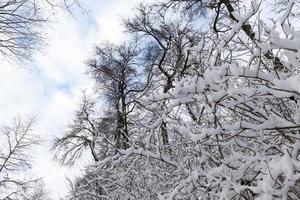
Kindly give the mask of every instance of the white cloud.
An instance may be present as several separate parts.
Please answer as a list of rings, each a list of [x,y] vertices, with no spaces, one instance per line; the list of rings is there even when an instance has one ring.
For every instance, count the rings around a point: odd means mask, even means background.
[[[107,41],[119,43],[125,38],[124,29],[121,25],[122,21],[122,18],[126,18],[134,15],[134,11],[136,6],[141,3],[145,3],[151,1],[149,0],[110,0],[109,3],[105,3],[108,1],[100,0],[97,4],[98,9],[95,9],[93,13],[94,18],[96,21],[98,25],[100,30],[99,41]]]

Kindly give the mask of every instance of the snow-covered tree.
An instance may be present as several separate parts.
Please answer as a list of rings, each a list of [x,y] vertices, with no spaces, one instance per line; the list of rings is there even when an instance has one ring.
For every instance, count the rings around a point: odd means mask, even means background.
[[[87,167],[85,175],[77,180],[70,195],[70,199],[222,199],[300,199],[299,133],[300,123],[298,98],[300,94],[299,57],[299,32],[295,26],[298,19],[299,5],[297,1],[279,1],[273,2],[214,0],[172,0],[157,4],[141,6],[136,17],[124,21],[129,32],[139,38],[140,49],[144,52],[143,71],[152,75],[145,87],[139,94],[134,96],[135,105],[132,109],[131,127],[127,134],[130,145],[125,148],[121,148],[111,143],[106,144],[115,149],[114,153],[101,158],[98,162]],[[271,16],[266,14],[273,9],[277,10]]]

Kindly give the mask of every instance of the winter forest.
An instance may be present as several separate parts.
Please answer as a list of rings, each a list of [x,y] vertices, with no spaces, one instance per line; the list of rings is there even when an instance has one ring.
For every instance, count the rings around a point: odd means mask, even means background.
[[[118,18],[125,36],[118,42],[91,40],[89,54],[84,54],[83,75],[93,83],[76,95],[78,101],[70,117],[63,122],[61,131],[47,130],[54,133],[50,139],[34,129],[39,123],[39,117],[23,117],[17,116],[8,123],[1,123],[0,136],[0,200],[190,200],[271,200],[275,199],[292,200],[300,199],[300,26],[300,0],[180,0],[136,1],[136,6],[131,8],[132,15]],[[0,60],[11,64],[0,68],[15,68],[14,73],[25,69],[24,74],[34,73],[36,54],[42,54],[48,45],[48,30],[63,13],[76,20],[79,15],[88,15],[93,8],[79,0],[1,0],[0,5]],[[64,178],[67,191],[55,199],[42,177],[32,172],[35,156],[39,155],[37,146],[50,145],[46,147],[54,163],[68,170],[76,169],[81,172]],[[63,56],[69,53],[62,45],[61,49],[55,49]],[[63,115],[63,109],[56,108],[58,115]],[[0,83],[1,91],[5,91],[6,85]],[[114,25],[108,23],[103,31]],[[55,123],[57,117],[46,123]],[[71,82],[75,80],[70,72]],[[78,48],[79,54],[85,50]]]

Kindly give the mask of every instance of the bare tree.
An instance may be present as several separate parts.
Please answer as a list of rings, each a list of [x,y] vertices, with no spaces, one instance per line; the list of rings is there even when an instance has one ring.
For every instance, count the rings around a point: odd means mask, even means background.
[[[0,2],[0,25],[1,29],[0,36],[1,41],[0,44],[0,51],[3,56],[8,57],[15,57],[19,59],[30,57],[31,52],[35,49],[37,44],[41,42],[42,38],[41,32],[38,29],[43,27],[39,27],[46,22],[46,19],[42,17],[41,13],[41,9],[35,1],[27,0],[20,0],[16,1],[12,0],[8,0]]]
[[[119,149],[125,149],[129,147],[128,122],[128,116],[132,110],[130,107],[132,95],[142,89],[141,84],[137,74],[138,62],[137,58],[140,52],[135,45],[125,45],[118,46],[111,44],[105,44],[95,48],[95,57],[87,61],[88,71],[97,82],[97,89],[107,105],[107,109],[102,109],[103,117],[95,111],[95,107],[96,101],[90,99],[84,94],[79,110],[76,113],[74,121],[67,128],[64,136],[55,140],[53,149],[56,149],[56,157],[63,164],[72,165],[82,154],[84,149],[88,148],[95,162],[100,160],[99,156],[103,158],[99,153],[100,149],[108,149],[103,146],[99,149],[99,145],[109,145],[114,148]]]
[[[155,5],[143,5],[141,4],[138,9],[135,18],[124,20],[125,27],[129,33],[136,33],[143,37],[149,52],[148,61],[156,72],[156,76],[162,76],[159,82],[162,86],[163,93],[167,93],[174,86],[173,83],[175,79],[197,71],[194,68],[196,63],[193,63],[191,53],[188,49],[198,44],[201,39],[201,32],[193,27],[193,22],[189,19],[178,16],[173,12],[169,17],[166,12]],[[169,145],[169,138],[166,119],[164,118],[160,126],[161,130],[162,141],[164,145]],[[161,79],[165,82],[161,84]],[[161,110],[165,109],[163,105]]]
[[[94,108],[95,102],[91,101],[84,93],[82,100],[79,110],[75,114],[75,118],[71,124],[66,128],[64,136],[60,138],[55,139],[53,147],[56,151],[55,158],[61,162],[61,164],[68,165],[73,165],[76,160],[80,157],[84,151],[88,148],[95,162],[99,160],[98,156],[96,152],[96,140],[100,135],[98,122],[98,118],[95,117]]]
[[[15,60],[19,62],[23,62],[31,58],[32,53],[40,49],[46,39],[45,32],[44,30],[50,21],[50,13],[52,13],[56,7],[66,9],[70,12],[75,5],[80,6],[79,1],[75,0],[67,0],[55,1],[44,0],[40,1],[34,0],[4,0],[0,2],[0,52],[4,58]]]
[[[139,89],[140,82],[137,71],[139,67],[139,63],[137,59],[140,53],[140,51],[134,43],[129,45],[125,44],[118,46],[111,44],[106,44],[101,46],[97,46],[95,50],[95,58],[90,59],[87,63],[88,65],[88,72],[92,75],[99,85],[99,90],[106,99],[110,107],[109,110],[115,113],[116,129],[115,134],[116,148],[125,149],[129,147],[128,120],[128,116],[130,112],[129,106],[130,102],[130,95]]]
[[[0,134],[1,141],[0,156],[0,190],[1,192],[0,199],[4,199],[6,200],[13,199],[17,199],[25,193],[37,179],[24,178],[19,172],[23,172],[31,167],[30,158],[30,151],[35,145],[39,144],[40,140],[36,135],[32,133],[32,126],[35,120],[22,121],[19,119],[15,119],[12,125],[3,127]]]

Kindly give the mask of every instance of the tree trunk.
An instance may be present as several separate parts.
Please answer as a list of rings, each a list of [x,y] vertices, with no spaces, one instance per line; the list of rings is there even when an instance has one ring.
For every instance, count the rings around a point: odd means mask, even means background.
[[[168,146],[169,144],[169,140],[167,128],[167,124],[166,121],[164,121],[161,123],[161,127],[162,139],[163,145],[164,145]],[[172,81],[169,77],[166,82],[166,85],[164,86],[163,93],[167,93],[168,91],[172,86]]]
[[[124,89],[123,84],[120,84],[119,89],[120,96],[118,101],[117,104],[117,148],[122,149],[127,149],[129,146],[128,141],[129,143],[128,135],[127,122],[126,103],[126,98]]]

